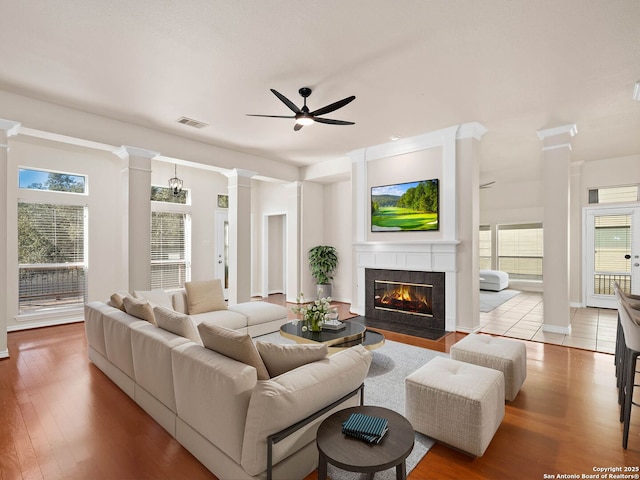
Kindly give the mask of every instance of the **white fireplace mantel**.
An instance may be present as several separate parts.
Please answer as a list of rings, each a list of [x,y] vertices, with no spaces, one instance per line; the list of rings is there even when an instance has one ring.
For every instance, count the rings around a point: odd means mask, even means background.
[[[459,241],[451,241],[437,240],[427,242],[379,243],[371,242],[354,244],[356,255],[356,264],[358,268],[381,268],[405,270],[437,271],[442,272],[456,272],[456,251]]]

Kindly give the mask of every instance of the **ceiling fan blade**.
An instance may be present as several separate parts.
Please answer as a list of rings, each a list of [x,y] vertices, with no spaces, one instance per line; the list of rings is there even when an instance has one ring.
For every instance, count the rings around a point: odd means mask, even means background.
[[[296,123],[294,126],[294,131],[300,131],[298,130],[302,129],[303,125]]]
[[[336,125],[354,125],[355,123],[356,122],[352,122],[339,120],[328,119],[322,118],[315,117],[317,118],[314,118],[314,121],[320,123]]]
[[[269,115],[251,114],[245,114],[248,116],[260,117],[275,118],[284,118],[288,119],[295,118],[295,116],[287,116],[273,115]]]
[[[357,97],[354,96],[350,96],[326,106],[309,113],[314,116],[326,114],[341,108],[346,105],[352,101]]]
[[[270,89],[272,93],[278,97],[287,107],[295,113],[300,113],[301,111],[297,106],[283,95],[273,89]]]
[[[479,188],[482,189],[490,188],[495,182],[496,181],[492,181],[482,184],[479,185]]]

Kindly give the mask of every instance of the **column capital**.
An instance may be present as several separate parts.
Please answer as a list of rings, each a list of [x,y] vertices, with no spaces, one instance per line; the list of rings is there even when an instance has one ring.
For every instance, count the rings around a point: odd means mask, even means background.
[[[257,172],[235,168],[233,169],[222,173],[229,178],[252,178],[257,175]]]
[[[22,124],[19,122],[4,119],[0,119],[0,131],[4,131],[7,139],[12,136],[14,136],[18,134]],[[10,145],[4,143],[0,143],[0,148],[4,148],[8,150]]]
[[[152,159],[159,155],[161,153],[153,151],[136,147],[129,146],[123,145],[112,152],[116,155],[122,159],[124,159],[130,156]]]
[[[477,140],[481,140],[482,136],[489,130],[478,122],[471,122],[460,125],[456,134],[456,139],[458,140],[462,139],[473,138]]]
[[[569,124],[562,126],[546,129],[538,130],[537,133],[539,139],[544,140],[548,138],[557,136],[567,134],[571,137],[575,136],[577,133],[577,124]]]

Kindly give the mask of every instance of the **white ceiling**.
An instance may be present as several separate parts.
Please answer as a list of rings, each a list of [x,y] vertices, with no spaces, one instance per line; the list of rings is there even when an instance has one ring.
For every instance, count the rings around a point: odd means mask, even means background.
[[[37,98],[296,165],[307,165],[341,156],[356,149],[388,142],[392,135],[407,137],[467,122],[480,121],[488,130],[481,142],[481,170],[483,179],[510,179],[524,175],[539,177],[542,152],[536,130],[577,123],[578,134],[573,140],[572,160],[585,161],[640,154],[640,103],[631,99],[634,83],[640,79],[640,0],[266,0],[0,0],[0,89]],[[357,122],[355,126],[312,125],[294,133],[293,120],[247,117],[247,113],[285,115],[292,113],[268,90],[273,87],[301,107],[298,89],[304,85],[314,90],[308,101],[311,111],[353,94],[357,100],[325,117]],[[199,131],[175,122],[182,115],[210,124]]]

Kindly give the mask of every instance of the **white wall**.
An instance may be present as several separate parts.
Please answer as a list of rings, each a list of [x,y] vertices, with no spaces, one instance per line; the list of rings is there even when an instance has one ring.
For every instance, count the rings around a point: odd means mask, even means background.
[[[353,255],[353,240],[351,236],[353,217],[351,208],[345,208],[351,204],[351,184],[350,179],[338,182],[323,185],[323,194],[324,216],[323,222],[324,234],[324,244],[333,246],[337,249],[339,262],[333,281],[332,296],[336,301],[351,303],[353,296],[351,289],[352,285]]]
[[[370,161],[367,165],[367,188],[368,196],[366,204],[371,205],[370,193],[372,187],[434,179],[439,179],[440,197],[440,222],[438,231],[418,232],[371,232],[371,219],[369,214],[367,218],[367,231],[366,236],[368,241],[375,241],[388,242],[399,241],[399,235],[403,241],[414,241],[442,239],[444,230],[442,222],[447,220],[447,215],[443,215],[445,207],[443,200],[444,191],[442,159],[443,152],[441,148],[431,148],[418,151]]]
[[[301,273],[301,292],[305,294],[305,298],[310,299],[316,299],[316,285],[315,281],[311,275],[308,260],[308,252],[314,246],[327,244],[324,235],[324,208],[323,185],[318,183],[306,181],[302,186],[301,227],[300,255]]]
[[[252,209],[253,213],[252,234],[253,243],[252,250],[253,258],[252,295],[257,296],[265,296],[270,293],[269,278],[276,283],[285,284],[284,272],[280,271],[283,276],[280,280],[274,277],[274,273],[266,270],[281,270],[285,260],[282,256],[286,241],[286,237],[270,230],[284,228],[294,228],[295,224],[287,218],[288,200],[290,193],[286,188],[287,184],[254,180],[252,184]],[[278,224],[280,220],[284,225]]]
[[[504,183],[498,181],[489,188],[480,190],[480,225],[491,225],[538,222],[543,222],[543,185],[541,180],[524,181]]]

